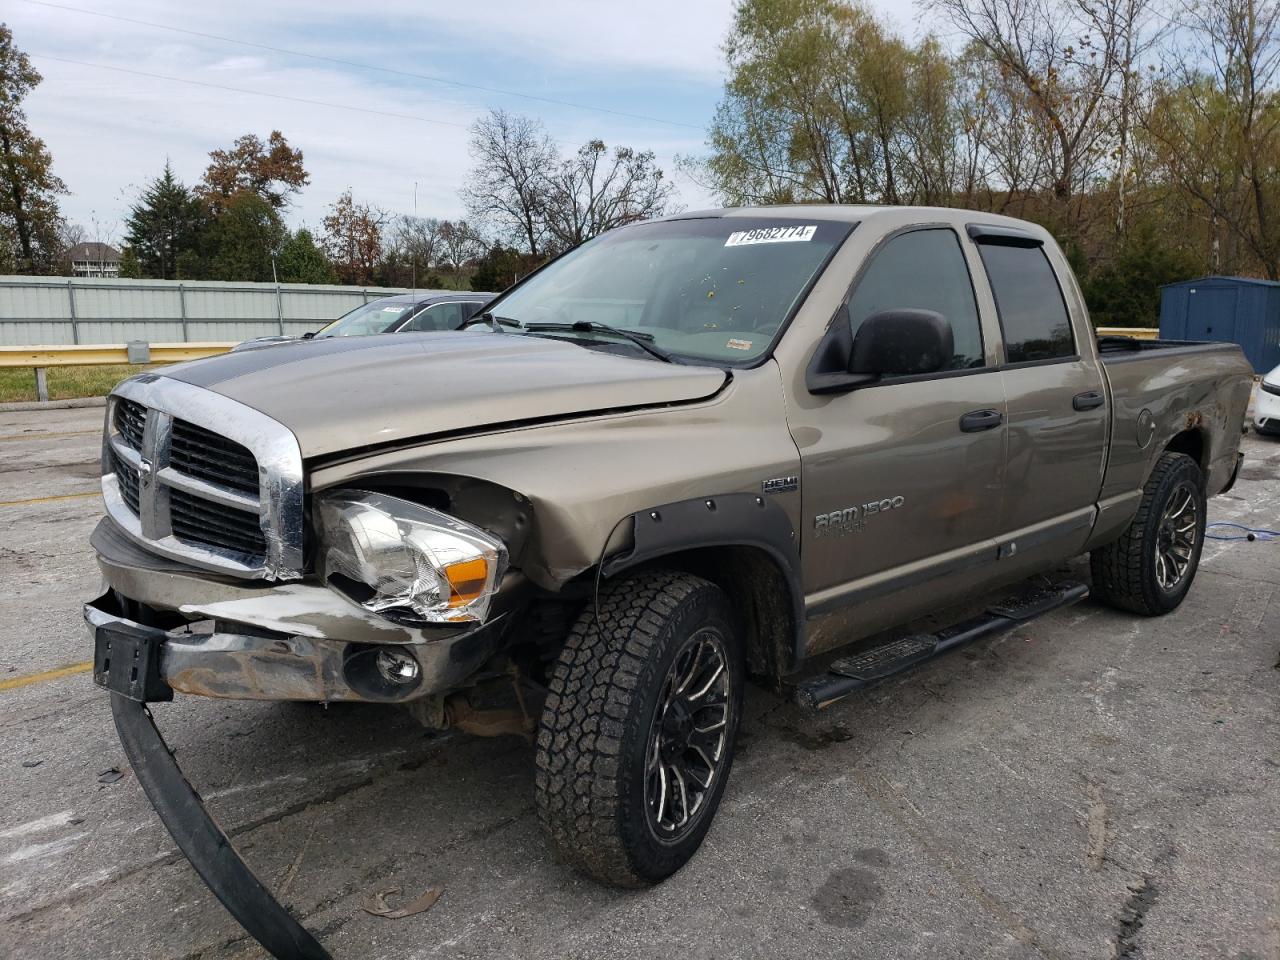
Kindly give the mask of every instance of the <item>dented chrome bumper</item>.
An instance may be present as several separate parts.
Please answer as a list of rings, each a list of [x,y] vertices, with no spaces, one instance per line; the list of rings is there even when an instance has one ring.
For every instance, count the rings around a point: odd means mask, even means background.
[[[219,578],[146,553],[120,536],[106,519],[91,537],[108,590],[84,606],[84,617],[94,640],[102,627],[125,625],[163,634],[159,661],[160,677],[175,691],[218,698],[269,700],[401,702],[458,689],[500,649],[505,624],[500,616],[481,627],[413,627],[394,624],[360,607],[318,583],[296,582],[273,586]],[[390,683],[373,666],[379,649],[393,648],[412,657],[419,667],[414,683]],[[178,626],[163,629],[155,624],[167,615]],[[147,615],[135,611],[135,604],[148,609]]]

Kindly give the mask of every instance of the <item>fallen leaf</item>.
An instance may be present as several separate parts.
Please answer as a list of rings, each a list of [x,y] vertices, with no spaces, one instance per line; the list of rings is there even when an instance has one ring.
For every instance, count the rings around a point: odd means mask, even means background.
[[[98,778],[98,783],[111,784],[116,782],[123,778],[124,774],[118,769],[114,767],[99,773]]]
[[[362,909],[373,915],[391,919],[398,919],[424,912],[432,907],[444,891],[443,885],[433,885],[415,899],[397,908],[393,908],[387,904],[385,897],[393,894],[398,895],[402,892],[400,887],[392,887],[373,892],[361,904]]]

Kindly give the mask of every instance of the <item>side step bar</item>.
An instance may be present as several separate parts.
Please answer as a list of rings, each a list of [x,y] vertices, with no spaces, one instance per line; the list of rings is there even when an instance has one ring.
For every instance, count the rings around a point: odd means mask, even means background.
[[[1041,588],[1022,593],[989,607],[980,615],[931,634],[912,635],[833,662],[826,673],[802,681],[795,687],[795,701],[800,708],[810,712],[822,710],[852,693],[975,640],[999,635],[1055,609],[1075,603],[1087,597],[1090,591],[1085,583],[1063,582],[1049,588]]]

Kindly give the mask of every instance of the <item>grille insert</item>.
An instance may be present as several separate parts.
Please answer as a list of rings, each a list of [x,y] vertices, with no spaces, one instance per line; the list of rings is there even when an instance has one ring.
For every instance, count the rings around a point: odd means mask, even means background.
[[[212,546],[258,557],[266,556],[266,544],[258,516],[197,497],[172,487],[169,491],[170,521],[173,535],[182,542],[203,546]]]
[[[138,451],[142,449],[146,416],[146,411],[141,405],[131,400],[121,398],[116,402],[115,413],[115,427],[122,440],[131,448]]]
[[[177,471],[193,478],[255,496],[259,494],[259,470],[255,457],[246,447],[206,429],[178,419],[173,419],[169,465]]]
[[[127,506],[135,515],[139,515],[139,487],[137,474],[131,466],[113,450],[110,453],[111,465],[116,477],[121,496]]]

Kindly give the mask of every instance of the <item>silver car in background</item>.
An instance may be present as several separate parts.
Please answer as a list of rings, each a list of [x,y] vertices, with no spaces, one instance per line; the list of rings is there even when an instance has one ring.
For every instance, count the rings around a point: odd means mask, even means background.
[[[444,294],[403,294],[380,298],[359,306],[316,331],[297,336],[278,335],[255,338],[236,345],[233,352],[301,339],[373,335],[383,333],[440,331],[453,330],[480,311],[496,294],[485,292],[459,292]]]

